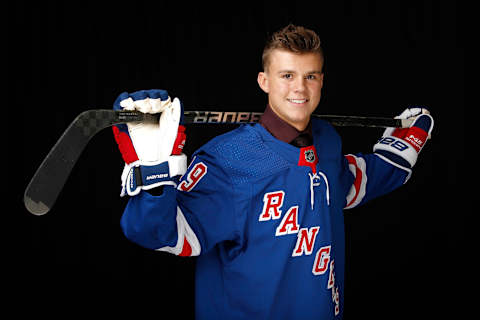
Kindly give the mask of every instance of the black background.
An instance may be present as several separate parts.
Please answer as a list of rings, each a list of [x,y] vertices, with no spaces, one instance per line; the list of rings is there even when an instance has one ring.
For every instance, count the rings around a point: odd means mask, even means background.
[[[122,162],[110,130],[102,131],[86,148],[52,211],[43,217],[30,215],[23,206],[23,191],[39,164],[71,121],[83,110],[109,107],[122,91],[156,88],[167,89],[172,97],[179,97],[187,108],[229,110],[263,111],[267,99],[255,81],[261,66],[261,53],[267,35],[291,22],[316,30],[321,38],[326,57],[325,84],[317,113],[374,116],[395,116],[411,105],[427,105],[436,121],[433,136],[422,152],[410,181],[395,192],[345,213],[347,253],[345,303],[345,319],[458,315],[469,308],[464,298],[470,277],[464,266],[467,256],[464,248],[469,199],[466,195],[464,149],[464,24],[461,5],[445,1],[342,1],[294,2],[290,1],[217,3],[168,1],[116,3],[108,4],[98,1],[32,3],[23,1],[8,4],[7,92],[8,102],[8,145],[15,167],[6,167],[8,180],[17,182],[7,202],[15,204],[3,213],[15,220],[4,228],[14,234],[5,243],[14,255],[2,262],[14,270],[5,276],[13,282],[9,298],[20,303],[19,311],[58,313],[60,306],[69,305],[69,312],[152,312],[158,317],[172,311],[180,318],[193,318],[194,258],[182,258],[143,249],[125,239],[119,227],[119,220],[127,200],[119,197]],[[369,152],[382,133],[382,129],[362,128],[338,128],[346,153]],[[189,126],[186,151],[188,155],[208,140],[232,127]]]

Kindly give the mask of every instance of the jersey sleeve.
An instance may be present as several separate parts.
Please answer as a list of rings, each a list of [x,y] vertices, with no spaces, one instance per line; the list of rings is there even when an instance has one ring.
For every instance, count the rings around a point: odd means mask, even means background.
[[[346,202],[345,209],[350,209],[363,204],[373,199],[388,193],[394,190],[407,182],[411,174],[411,169],[396,164],[379,154],[360,154],[349,154],[345,155],[343,160],[344,164],[345,172],[353,176],[353,182],[348,191],[346,198]]]
[[[121,220],[121,226],[126,238],[146,248],[167,252],[181,256],[197,256],[212,249],[217,244],[224,241],[235,240],[239,228],[237,226],[233,186],[230,182],[228,174],[221,166],[216,157],[200,151],[194,157],[187,171],[180,180],[177,188],[166,186],[161,196],[154,196],[144,191],[129,200]]]

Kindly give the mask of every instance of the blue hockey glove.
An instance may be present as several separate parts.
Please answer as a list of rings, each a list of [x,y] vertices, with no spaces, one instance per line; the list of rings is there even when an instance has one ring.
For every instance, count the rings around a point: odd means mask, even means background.
[[[413,167],[417,161],[418,155],[431,135],[432,130],[434,125],[434,121],[428,110],[424,108],[408,108],[395,118],[400,119],[414,119],[409,128],[387,128],[384,132],[382,137],[374,146],[373,151],[383,156],[392,161],[396,164],[409,169]]]

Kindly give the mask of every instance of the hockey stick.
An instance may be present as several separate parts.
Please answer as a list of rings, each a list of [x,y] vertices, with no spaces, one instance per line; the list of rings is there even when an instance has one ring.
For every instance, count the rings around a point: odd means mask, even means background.
[[[24,193],[24,203],[28,211],[36,215],[44,215],[51,209],[63,187],[70,173],[83,150],[92,137],[103,129],[118,124],[139,121],[158,121],[159,115],[146,114],[135,111],[116,111],[109,109],[96,109],[83,112],[71,123],[50,151],[33,176]],[[207,111],[185,111],[184,116],[184,124],[204,124],[208,123],[229,124],[255,123],[260,119],[261,113],[253,112],[229,112]],[[312,115],[325,120],[337,126],[395,127],[408,127],[409,123],[404,120],[376,117],[358,117],[346,116]]]
[[[230,123],[234,124],[247,123],[254,123],[258,122],[262,113],[252,112],[229,112],[207,111],[185,111],[184,114],[186,124],[199,123],[213,123],[226,124]],[[403,120],[390,118],[378,117],[343,116],[341,115],[322,115],[312,114],[312,117],[320,118],[327,121],[336,126],[349,126],[372,127],[381,127],[385,128],[390,127],[409,127],[411,120]],[[144,115],[147,117],[151,117],[151,115]]]

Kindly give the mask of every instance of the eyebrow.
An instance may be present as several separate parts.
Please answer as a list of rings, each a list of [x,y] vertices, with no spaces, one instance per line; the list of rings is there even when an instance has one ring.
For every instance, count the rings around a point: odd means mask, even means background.
[[[281,70],[277,72],[278,74],[287,73],[292,73],[296,74],[298,72],[291,70]],[[322,71],[318,71],[314,70],[316,71],[310,71],[304,74],[307,74],[305,75],[314,74],[322,74]]]

